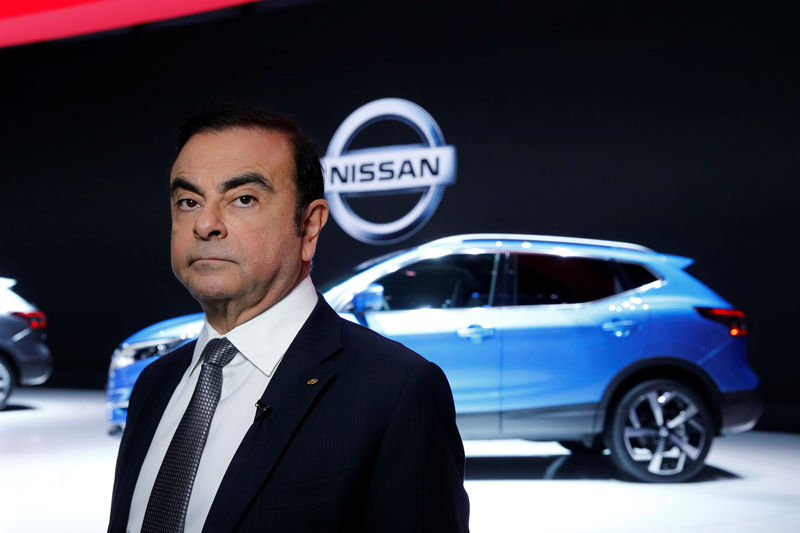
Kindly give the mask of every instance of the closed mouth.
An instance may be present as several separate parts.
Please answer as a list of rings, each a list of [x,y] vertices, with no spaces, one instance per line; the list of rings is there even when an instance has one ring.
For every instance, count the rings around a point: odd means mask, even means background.
[[[206,261],[227,262],[232,262],[231,260],[223,258],[213,257],[198,257],[200,258],[195,258],[190,261],[190,264],[201,261]]]

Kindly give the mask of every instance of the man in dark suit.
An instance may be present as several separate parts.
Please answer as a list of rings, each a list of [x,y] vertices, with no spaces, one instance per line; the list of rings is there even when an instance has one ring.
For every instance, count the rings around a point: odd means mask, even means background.
[[[308,275],[317,240],[328,215],[319,160],[311,145],[293,123],[275,114],[249,108],[208,114],[188,121],[178,137],[179,153],[171,172],[173,272],[205,309],[205,325],[197,340],[147,366],[134,387],[117,462],[109,531],[274,532],[467,532],[469,502],[463,487],[464,450],[456,427],[451,391],[441,369],[401,345],[339,317],[316,291]]]

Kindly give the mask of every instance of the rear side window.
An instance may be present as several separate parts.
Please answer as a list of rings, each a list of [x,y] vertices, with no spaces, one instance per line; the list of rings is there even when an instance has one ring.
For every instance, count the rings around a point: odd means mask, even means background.
[[[531,254],[516,254],[516,290],[511,293],[516,295],[514,305],[540,305],[589,302],[610,296],[620,292],[608,261],[599,259]]]
[[[403,310],[425,308],[436,308],[441,309],[485,306],[490,305],[492,298],[492,290],[496,266],[496,254],[459,255],[455,254],[449,256],[421,261],[407,266],[375,281],[384,287],[384,297],[389,310]]]
[[[658,280],[659,278],[654,275],[650,270],[641,265],[630,263],[618,263],[618,264],[628,281],[630,289],[636,288]]]

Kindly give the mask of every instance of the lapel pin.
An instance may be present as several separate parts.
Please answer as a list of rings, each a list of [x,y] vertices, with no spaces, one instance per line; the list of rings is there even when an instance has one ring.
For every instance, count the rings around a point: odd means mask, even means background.
[[[271,407],[269,404],[265,405],[259,399],[256,403],[257,410],[255,419],[258,420],[265,417],[271,411]]]
[[[319,380],[317,378],[313,378],[307,381],[307,385],[311,386],[317,384]]]

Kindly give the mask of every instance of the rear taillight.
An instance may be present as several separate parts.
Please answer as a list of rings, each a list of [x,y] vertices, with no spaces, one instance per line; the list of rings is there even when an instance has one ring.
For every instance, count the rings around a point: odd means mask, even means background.
[[[33,329],[44,329],[47,325],[47,320],[46,316],[43,312],[39,311],[32,312],[14,312],[13,314],[18,317],[22,318],[28,321],[29,327]]]
[[[728,327],[729,331],[732,336],[747,336],[747,328],[745,320],[745,313],[741,310],[721,308],[694,307],[702,316],[720,323]]]

